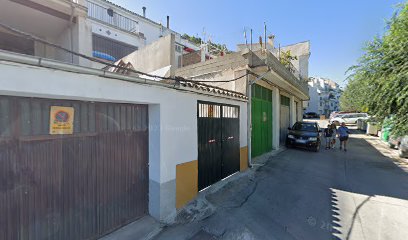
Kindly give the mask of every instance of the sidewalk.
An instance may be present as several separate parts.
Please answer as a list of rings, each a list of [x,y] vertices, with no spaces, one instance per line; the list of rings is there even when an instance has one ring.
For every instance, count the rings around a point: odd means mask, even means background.
[[[163,229],[163,225],[158,222],[150,216],[146,216],[142,218],[123,227],[99,239],[100,240],[136,240],[134,239],[149,240],[156,236]]]
[[[389,158],[393,160],[395,164],[407,171],[408,171],[408,159],[399,157],[397,149],[393,149],[389,147],[387,143],[381,140],[380,137],[363,134],[365,133],[358,130],[354,130],[360,134],[353,134],[352,137],[357,138],[362,138],[365,140],[384,156]]]
[[[198,193],[197,198],[178,211],[177,215],[172,223],[167,225],[158,222],[151,217],[147,216],[120,229],[100,239],[101,240],[112,240],[116,239],[125,240],[141,239],[145,240],[156,239],[181,239],[204,240],[211,240],[219,238],[224,233],[221,229],[227,225],[227,223],[218,222],[212,227],[212,231],[204,231],[203,221],[211,217],[219,212],[219,207],[232,208],[238,207],[243,205],[253,193],[256,186],[254,182],[255,174],[259,167],[263,166],[271,158],[286,150],[284,147],[280,149],[273,151],[253,159],[253,167],[244,172],[238,172],[218,182]],[[236,233],[237,236],[231,236],[231,240],[243,234]],[[235,197],[230,197],[233,195],[238,195]]]

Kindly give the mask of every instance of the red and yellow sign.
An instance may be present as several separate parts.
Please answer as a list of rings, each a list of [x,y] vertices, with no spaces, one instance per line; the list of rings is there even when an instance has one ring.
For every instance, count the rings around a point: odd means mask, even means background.
[[[74,126],[73,127],[74,113],[74,109],[75,108],[71,107],[51,106],[50,113],[50,134],[52,135],[65,134],[73,134]]]

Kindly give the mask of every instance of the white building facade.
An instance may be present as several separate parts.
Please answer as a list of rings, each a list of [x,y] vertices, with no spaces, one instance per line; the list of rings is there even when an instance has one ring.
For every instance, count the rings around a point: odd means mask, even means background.
[[[147,8],[143,7],[141,15],[119,6],[111,2],[104,0],[87,0],[86,4],[88,11],[88,16],[87,20],[90,24],[92,29],[92,45],[94,57],[109,58],[104,60],[116,61],[126,56],[134,51],[142,48],[156,41],[160,38],[171,34],[175,34],[176,47],[175,62],[181,65],[180,59],[183,54],[200,50],[200,48],[187,40],[182,38],[180,34],[170,29],[170,19],[169,15],[165,24],[156,22],[146,17]]]
[[[339,103],[339,99],[341,95],[342,91],[339,85],[335,82],[327,78],[317,77],[310,77],[308,83],[309,87],[309,91],[310,101],[307,103],[306,112],[315,112],[320,115],[325,115],[327,118],[331,112],[340,110]]]
[[[200,190],[248,167],[247,98],[244,94],[199,84],[189,85],[181,80],[177,84],[146,79],[137,76],[107,71],[102,64],[91,62],[91,55],[111,64],[132,52],[146,52],[146,45],[156,42],[169,42],[166,51],[161,47],[155,52],[169,56],[168,62],[176,61],[178,55],[199,49],[170,29],[104,0],[4,0],[0,12],[0,149],[0,168],[7,173],[7,182],[0,182],[0,236],[8,236],[7,239],[96,239],[143,216],[150,215],[161,221],[172,221],[180,208],[195,198]],[[204,144],[217,144],[219,160],[203,167],[200,163],[206,159],[204,153],[211,157]],[[212,131],[224,131],[217,139],[203,134],[210,131],[209,124],[199,124],[216,118],[220,127]],[[221,174],[216,176],[211,173],[213,168],[221,170]],[[26,220],[21,222],[15,211]],[[222,154],[232,148],[234,153]],[[232,168],[226,168],[224,164],[230,164]]]

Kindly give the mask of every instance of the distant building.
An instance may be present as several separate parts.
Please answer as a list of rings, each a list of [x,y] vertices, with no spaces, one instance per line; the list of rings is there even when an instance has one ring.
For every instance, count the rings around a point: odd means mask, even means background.
[[[309,93],[310,99],[308,103],[307,102],[306,112],[315,112],[321,115],[329,116],[330,113],[334,111],[339,111],[339,99],[341,95],[342,91],[337,83],[327,78],[315,77],[311,77],[308,82],[309,88]]]

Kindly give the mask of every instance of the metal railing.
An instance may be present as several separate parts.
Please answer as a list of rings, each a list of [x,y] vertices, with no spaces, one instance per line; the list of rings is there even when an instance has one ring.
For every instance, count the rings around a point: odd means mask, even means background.
[[[129,18],[124,16],[117,13],[112,9],[103,7],[92,2],[87,1],[88,13],[88,17],[95,19],[116,27],[121,29],[127,31],[134,33],[139,33],[139,26],[138,22]]]

